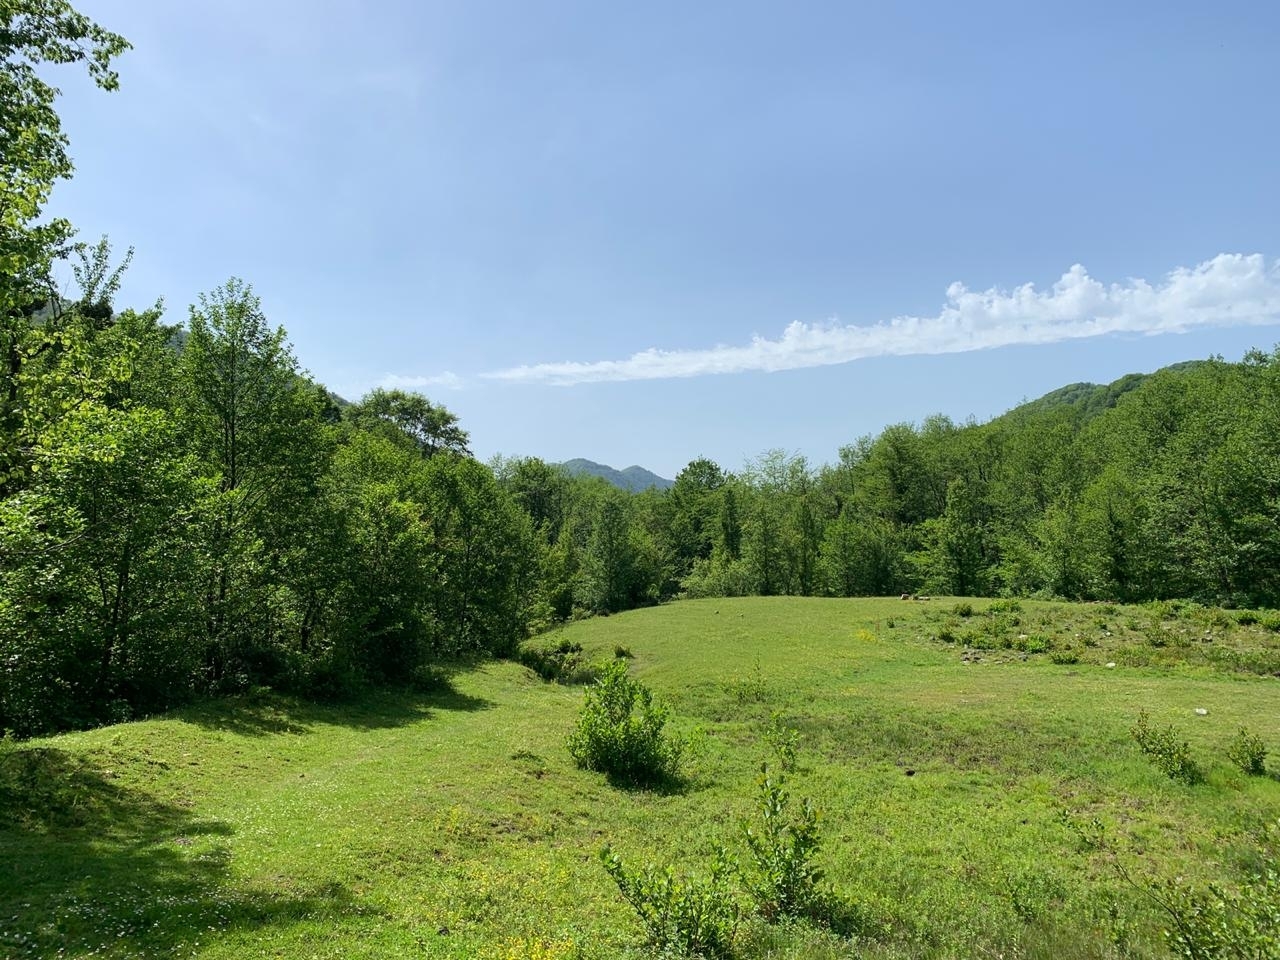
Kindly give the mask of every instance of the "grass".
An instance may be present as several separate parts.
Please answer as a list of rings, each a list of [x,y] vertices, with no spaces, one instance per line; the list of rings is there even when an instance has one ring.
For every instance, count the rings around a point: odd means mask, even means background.
[[[863,936],[852,942],[808,926],[779,929],[750,923],[739,936],[741,957],[1164,957],[1159,914],[1110,864],[1117,858],[1133,876],[1232,881],[1253,865],[1254,838],[1280,814],[1280,781],[1243,775],[1225,755],[1242,725],[1280,755],[1280,681],[1258,674],[1277,650],[1274,630],[1203,609],[1032,603],[992,616],[982,600],[961,620],[954,598],[927,601],[749,598],[683,602],[575,624],[538,643],[579,642],[588,661],[631,650],[631,671],[672,704],[672,724],[695,744],[687,784],[677,791],[620,790],[572,764],[565,743],[582,699],[581,687],[546,683],[520,664],[503,662],[467,668],[433,696],[385,694],[354,706],[315,706],[267,694],[201,706],[154,719],[30,742],[0,751],[0,956],[586,958],[639,955],[640,928],[595,857],[606,840],[628,863],[665,862],[705,873],[717,842],[741,849],[740,821],[753,811],[757,770],[784,728],[797,732],[798,764],[789,788],[822,808],[822,865],[834,889],[855,908]],[[1145,760],[1128,733],[1142,708],[1189,742],[1207,782],[1193,787],[1170,780]],[[1021,634],[1045,638],[1043,653],[1017,649]],[[1068,645],[1078,662],[1053,662]],[[950,624],[954,642],[934,639]]]

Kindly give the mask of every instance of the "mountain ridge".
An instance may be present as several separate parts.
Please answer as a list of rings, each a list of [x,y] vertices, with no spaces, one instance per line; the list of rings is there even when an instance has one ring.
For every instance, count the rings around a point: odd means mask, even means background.
[[[575,458],[558,465],[573,476],[588,476],[599,477],[619,488],[634,493],[653,487],[659,490],[665,490],[673,486],[674,481],[662,477],[638,465],[631,465],[621,470],[583,458]]]

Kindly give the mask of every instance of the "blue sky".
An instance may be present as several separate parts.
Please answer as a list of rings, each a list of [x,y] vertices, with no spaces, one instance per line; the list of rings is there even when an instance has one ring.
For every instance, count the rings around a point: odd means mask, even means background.
[[[106,96],[62,72],[62,113],[78,169],[51,204],[92,237],[137,248],[123,300],[140,306],[162,296],[175,320],[197,296],[235,274],[253,283],[272,321],[286,326],[303,367],[350,399],[379,384],[415,387],[459,413],[478,453],[641,464],[669,476],[700,454],[731,468],[771,447],[826,461],[859,436],[934,413],[985,419],[1070,381],[1100,381],[1218,352],[1230,359],[1280,341],[1280,56],[1280,3],[868,3],[332,2],[328,0],[83,0],[78,6],[136,46],[120,63],[121,91]]]

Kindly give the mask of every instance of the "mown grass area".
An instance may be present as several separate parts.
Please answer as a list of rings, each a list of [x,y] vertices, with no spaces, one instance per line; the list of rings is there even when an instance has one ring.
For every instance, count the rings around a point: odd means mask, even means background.
[[[606,840],[629,863],[666,862],[705,870],[716,842],[742,849],[740,823],[751,815],[770,725],[799,732],[799,766],[789,788],[822,808],[822,866],[862,927],[852,941],[808,928],[743,927],[739,953],[745,957],[1165,957],[1158,910],[1113,864],[1134,876],[1233,880],[1253,866],[1258,837],[1280,814],[1280,780],[1243,774],[1226,760],[1225,747],[1242,724],[1261,737],[1280,766],[1280,680],[1263,674],[1278,635],[1264,622],[1245,624],[1217,610],[1032,603],[988,614],[989,602],[748,598],[683,602],[572,625],[532,643],[580,642],[589,660],[629,648],[633,673],[672,704],[672,726],[693,739],[687,783],[670,792],[623,790],[573,766],[565,744],[582,699],[582,688],[546,683],[518,663],[491,663],[461,670],[435,694],[378,695],[356,706],[315,706],[267,694],[192,708],[165,717],[10,746],[0,756],[0,956],[597,958],[639,955],[640,927],[595,858]],[[1192,787],[1166,778],[1142,756],[1129,733],[1141,708],[1189,742],[1207,780]]]

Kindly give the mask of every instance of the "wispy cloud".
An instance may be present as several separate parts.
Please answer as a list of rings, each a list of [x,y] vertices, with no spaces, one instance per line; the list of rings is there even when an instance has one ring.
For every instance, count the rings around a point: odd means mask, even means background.
[[[869,357],[954,353],[1014,345],[1042,344],[1114,334],[1154,335],[1217,326],[1241,326],[1280,322],[1280,263],[1268,264],[1262,255],[1221,254],[1192,268],[1177,268],[1156,285],[1137,278],[1107,286],[1089,276],[1083,266],[1075,265],[1048,289],[1040,290],[1030,283],[1008,290],[972,291],[957,281],[946,290],[946,302],[936,317],[901,316],[870,325],[790,323],[776,340],[755,335],[749,343],[687,350],[646,349],[622,360],[570,361],[525,365],[484,374],[487,378],[505,381],[569,385],[593,382],[655,379],[759,371],[777,371],[844,363]]]
[[[440,374],[432,376],[407,376],[395,374],[387,374],[381,380],[377,386],[387,389],[418,390],[428,388],[461,389],[464,382],[462,377],[450,371],[446,371]]]

